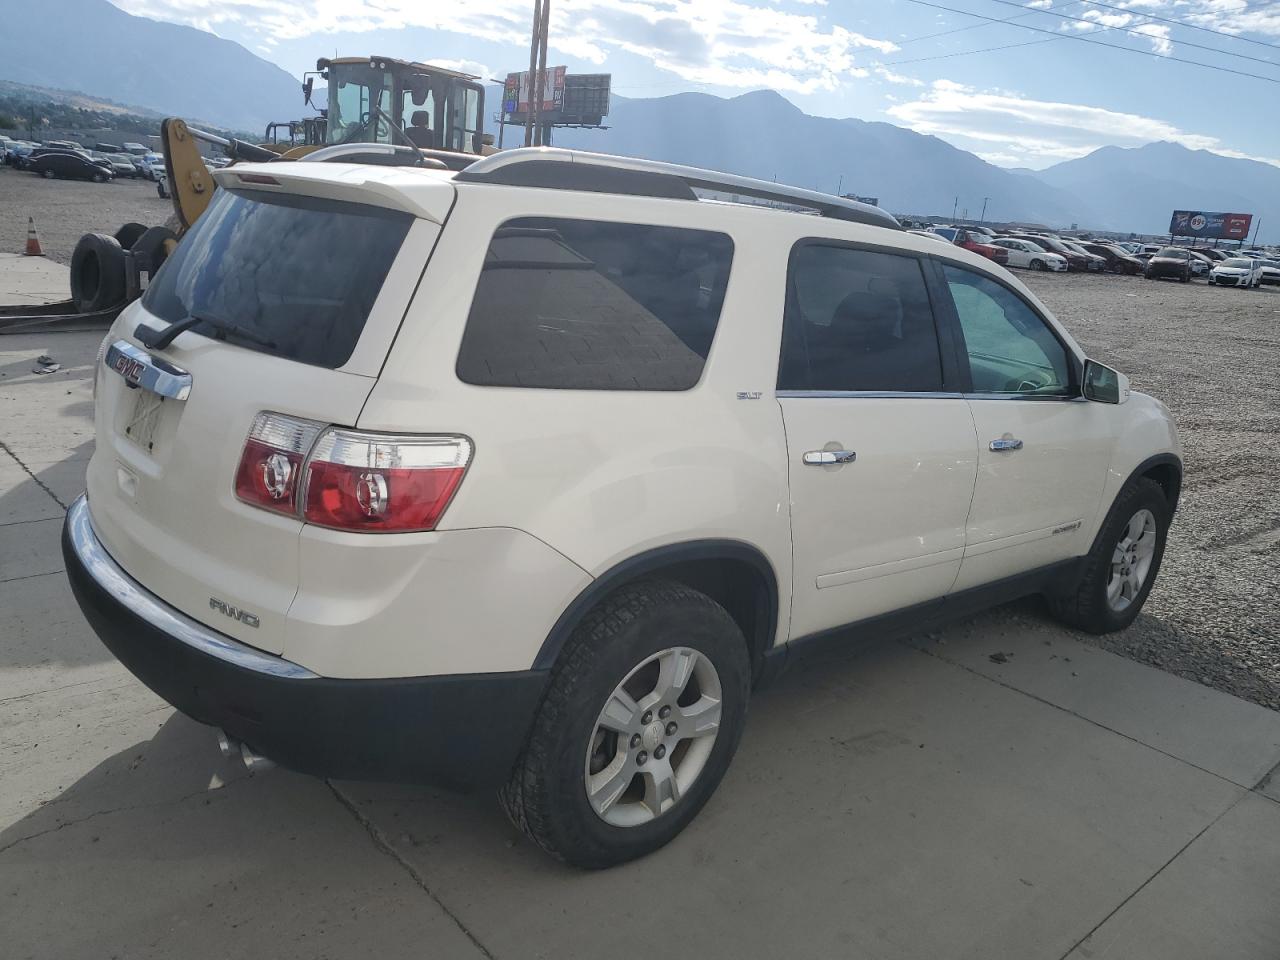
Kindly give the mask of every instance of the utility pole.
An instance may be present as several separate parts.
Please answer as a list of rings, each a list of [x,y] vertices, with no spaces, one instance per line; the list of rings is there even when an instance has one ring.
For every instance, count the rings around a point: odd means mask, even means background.
[[[983,199],[982,214],[981,212],[979,223],[985,223],[985,213],[990,197],[984,197]]]
[[[842,196],[842,188],[843,176],[842,173],[839,177],[837,191],[837,196]]]
[[[1256,248],[1257,246],[1258,237],[1261,219],[1259,216],[1253,225],[1255,226],[1252,247]]]
[[[958,195],[955,199],[953,206],[953,215],[952,220],[955,221],[958,209]]]
[[[540,47],[540,34],[542,19],[542,0],[534,0],[534,10],[531,37],[529,76],[530,89],[529,94],[529,104],[526,116],[524,146],[533,146],[533,138],[536,115],[536,99],[534,91],[536,87],[538,54]]]
[[[549,138],[549,126],[542,118],[541,106],[547,78],[546,67],[548,40],[550,0],[542,0],[541,21],[539,32],[539,49],[537,78],[535,89],[539,102],[538,112],[535,122],[535,145],[542,146],[546,145]]]

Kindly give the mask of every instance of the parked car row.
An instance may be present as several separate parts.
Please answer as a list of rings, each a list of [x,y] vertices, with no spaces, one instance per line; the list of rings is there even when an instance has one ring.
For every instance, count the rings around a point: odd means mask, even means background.
[[[935,225],[909,232],[963,247],[1008,267],[1059,272],[1107,272],[1153,279],[1173,279],[1189,283],[1194,277],[1206,277],[1211,284],[1255,288],[1263,284],[1280,285],[1280,256],[1268,256],[1264,250],[1233,250],[1111,241],[1100,238],[1073,238],[1047,234],[1014,231],[998,234],[990,228],[979,226]]]
[[[114,151],[91,150],[69,141],[47,141],[42,144],[5,139],[0,141],[4,162],[16,169],[25,170],[49,178],[83,179],[103,182],[116,178],[142,178],[155,181],[164,176],[164,159],[162,154],[151,151],[139,144],[126,144]],[[98,143],[99,147],[115,145]]]
[[[1048,234],[1025,232],[1008,232],[1001,235],[986,227],[936,226],[912,232],[962,246],[1009,267],[1051,271],[1112,272],[1133,275],[1142,271],[1144,265],[1125,249],[1100,241],[1080,241]]]

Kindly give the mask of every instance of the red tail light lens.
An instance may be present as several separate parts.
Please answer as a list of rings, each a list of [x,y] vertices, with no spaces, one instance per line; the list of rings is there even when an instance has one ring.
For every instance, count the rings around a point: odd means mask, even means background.
[[[306,488],[302,509],[305,522],[337,529],[364,532],[396,532],[433,530],[461,482],[472,456],[472,443],[461,436],[398,436],[330,428],[319,437],[307,465]]]
[[[235,478],[235,491],[237,498],[252,505],[284,514],[297,514],[298,497],[305,458],[325,425],[312,421],[264,412],[255,417],[243,450]]]

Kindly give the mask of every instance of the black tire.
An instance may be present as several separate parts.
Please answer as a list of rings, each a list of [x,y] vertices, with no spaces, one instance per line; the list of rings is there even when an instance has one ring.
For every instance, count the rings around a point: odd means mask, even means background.
[[[1048,597],[1052,612],[1057,618],[1071,626],[1091,634],[1103,634],[1125,629],[1137,617],[1158,576],[1171,520],[1171,510],[1162,488],[1153,479],[1135,478],[1123,488],[1108,514],[1084,563],[1083,576],[1071,591]],[[1156,542],[1150,568],[1141,589],[1123,611],[1116,611],[1109,605],[1106,594],[1115,549],[1131,519],[1142,509],[1150,510],[1155,517]]]
[[[123,251],[114,237],[93,233],[82,236],[73,253],[70,276],[72,298],[82,314],[113,307],[125,298],[125,260]]]
[[[115,232],[114,237],[123,249],[130,250],[136,242],[148,229],[145,225],[134,222],[128,222],[123,225]]]
[[[131,250],[137,260],[139,270],[153,277],[168,256],[166,241],[170,240],[177,241],[177,235],[167,227],[156,226],[148,228],[134,241]]]
[[[725,609],[705,595],[673,581],[649,580],[621,587],[592,610],[574,631],[554,667],[526,746],[499,798],[513,823],[546,852],[577,867],[599,869],[635,859],[659,849],[684,829],[714,792],[735,753],[745,720],[750,683],[750,660],[743,635]],[[617,686],[649,656],[675,645],[692,648],[709,659],[719,677],[722,692],[720,729],[701,772],[672,808],[644,824],[622,827],[607,822],[591,807],[584,782],[585,762],[599,714]]]
[[[56,174],[52,168],[46,168],[41,171],[41,176],[46,179],[52,179],[56,177]]]
[[[93,182],[98,183],[102,183],[106,182],[107,178],[104,174],[95,173],[92,178]]]
[[[1046,267],[1045,263],[1039,259],[1033,259],[1030,263],[1031,270],[1044,271]]]

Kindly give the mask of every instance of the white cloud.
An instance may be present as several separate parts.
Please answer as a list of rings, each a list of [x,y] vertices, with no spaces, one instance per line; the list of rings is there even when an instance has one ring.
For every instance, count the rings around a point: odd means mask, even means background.
[[[895,52],[896,44],[828,23],[813,14],[737,0],[560,0],[553,6],[550,47],[554,53],[602,64],[611,52],[628,51],[689,82],[736,88],[768,87],[798,93],[835,89],[850,78],[868,75],[855,59],[860,51]],[[474,0],[453,4],[406,0],[229,0],[211,9],[205,0],[113,0],[129,12],[214,29],[223,22],[283,40],[335,33],[414,28],[444,31],[527,49],[532,17],[528,0]]]
[[[1170,27],[1156,24],[1141,24],[1133,28],[1133,32],[1141,34],[1149,38],[1154,52],[1162,56],[1168,56],[1172,53],[1173,45],[1170,39]]]
[[[916,87],[924,87],[925,83],[921,80],[900,74],[894,72],[887,67],[881,64],[877,64],[872,67],[873,72],[882,79],[893,84]]]
[[[1162,140],[1237,157],[1247,156],[1223,147],[1217,138],[1188,132],[1160,119],[1080,104],[1035,100],[1007,91],[984,90],[941,79],[916,99],[891,105],[885,113],[916,132],[947,138],[989,160],[1007,165],[1044,166],[1057,161],[1079,157],[1105,145],[1134,146]],[[1246,157],[1279,165],[1266,157]]]

